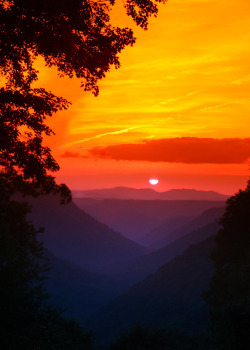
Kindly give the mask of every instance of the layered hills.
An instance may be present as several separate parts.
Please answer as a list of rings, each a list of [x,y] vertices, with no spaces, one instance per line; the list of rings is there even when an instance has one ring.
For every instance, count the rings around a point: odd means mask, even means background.
[[[181,255],[190,245],[198,243],[217,233],[219,229],[219,219],[216,219],[211,222],[195,230],[191,231],[162,248],[158,250],[152,252],[136,258],[130,261],[113,264],[107,268],[106,273],[130,285],[142,280],[148,275],[156,272],[159,267],[167,263],[179,255]]]
[[[184,216],[180,217],[179,216],[173,217],[164,221],[163,223],[141,238],[141,242],[145,245],[158,249],[162,248],[181,237],[206,225],[220,218],[223,214],[225,210],[225,205],[221,206],[217,206],[206,210],[201,214],[197,216],[193,217]]]
[[[172,224],[172,229],[180,228],[185,222],[183,218],[188,220],[200,215],[205,211],[214,207],[225,207],[225,201],[191,200],[131,200],[109,199],[100,199],[100,200],[88,198],[74,198],[73,201],[79,208],[85,211],[99,221],[104,223],[116,231],[121,233],[126,237],[133,240],[139,244],[148,244],[145,240],[146,235],[150,235],[153,230],[158,228],[159,226],[176,218],[174,227]]]
[[[77,190],[73,191],[73,196],[76,198],[110,199],[121,199],[150,200],[200,200],[221,201],[226,200],[229,196],[213,191],[200,191],[193,189],[174,189],[167,191],[162,192],[158,192],[150,188],[139,189],[119,186],[120,187],[116,187],[108,189],[82,190]]]
[[[143,254],[145,251],[144,247],[140,246],[116,232],[104,224],[97,221],[88,214],[81,210],[73,203],[61,205],[57,197],[51,195],[49,196],[40,196],[37,198],[27,198],[32,207],[31,218],[36,227],[44,227],[45,231],[41,236],[41,240],[45,241],[45,247],[49,249],[55,255],[70,262],[92,271],[96,271],[100,272],[105,265],[125,260],[131,259]]]
[[[66,260],[59,258],[49,251],[46,251],[46,256],[49,260],[50,269],[46,274],[46,278],[43,284],[50,296],[49,303],[52,303],[64,310],[66,316],[77,319],[81,324],[92,313],[115,297],[124,292],[124,289],[120,282],[117,281],[113,278],[100,274],[91,272],[77,265],[73,264]]]
[[[52,297],[52,301],[57,305],[61,307],[66,307],[68,315],[76,318],[82,323],[89,314],[113,298],[126,291],[128,287],[141,280],[150,274],[154,273],[160,267],[182,253],[192,244],[199,242],[216,233],[219,229],[218,218],[221,212],[222,208],[214,208],[207,211],[183,227],[183,236],[175,240],[170,244],[154,252],[145,254],[139,257],[129,260],[114,263],[109,265],[103,266],[103,271],[106,275],[91,272],[67,261],[59,258],[50,253],[49,257],[51,262],[52,269],[49,273],[49,280],[45,282],[49,292]],[[204,226],[192,231],[193,227],[204,224]],[[215,219],[207,224],[210,219]]]
[[[112,340],[119,332],[128,330],[131,327],[139,324],[144,325],[162,327],[184,331],[189,333],[193,333],[205,330],[207,326],[209,317],[209,311],[207,305],[201,296],[201,293],[208,288],[210,280],[214,270],[212,262],[209,257],[213,244],[214,237],[211,237],[206,240],[190,247],[182,254],[167,264],[163,265],[157,272],[145,278],[142,282],[135,285],[126,293],[116,298],[91,316],[88,320],[87,326],[94,330],[100,341],[107,342]]]
[[[31,218],[36,227],[44,226],[45,232],[41,234],[41,240],[45,242],[52,268],[48,275],[49,279],[45,283],[53,303],[68,310],[67,316],[76,318],[94,331],[100,340],[107,341],[112,340],[114,335],[139,323],[151,326],[161,326],[191,332],[205,329],[208,319],[207,306],[200,296],[201,291],[207,288],[213,269],[212,263],[209,258],[209,253],[213,245],[213,237],[219,229],[219,219],[224,212],[225,200],[152,200],[75,198],[71,204],[61,205],[58,198],[51,195],[28,199],[32,207]],[[146,247],[134,242],[132,238],[148,246]],[[127,233],[127,239],[122,233]]]

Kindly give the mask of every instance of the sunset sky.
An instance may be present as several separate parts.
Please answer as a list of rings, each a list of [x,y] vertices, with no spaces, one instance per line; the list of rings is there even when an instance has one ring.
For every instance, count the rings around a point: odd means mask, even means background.
[[[245,0],[169,0],[167,4],[159,6],[159,16],[150,20],[148,32],[135,27],[131,20],[125,16],[121,7],[117,5],[111,19],[115,25],[130,26],[134,28],[137,41],[133,47],[126,48],[120,56],[122,67],[117,70],[113,69],[100,84],[100,93],[97,98],[80,88],[80,82],[76,79],[58,78],[55,70],[43,67],[42,61],[38,62],[40,73],[39,84],[64,97],[72,102],[72,106],[66,111],[58,113],[51,119],[50,124],[57,134],[46,141],[62,168],[57,176],[58,182],[64,182],[72,189],[107,188],[117,186],[127,186],[140,188],[151,187],[147,180],[151,177],[159,178],[159,183],[153,188],[160,191],[176,188],[193,188],[205,190],[215,190],[229,195],[245,185],[249,175],[250,141],[250,2]]]

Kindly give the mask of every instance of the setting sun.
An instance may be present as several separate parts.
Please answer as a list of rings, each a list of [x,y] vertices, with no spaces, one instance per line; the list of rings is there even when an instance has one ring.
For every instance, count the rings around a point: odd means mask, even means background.
[[[249,132],[249,97],[250,77],[249,73],[250,5],[247,1],[177,0],[159,6],[158,18],[151,18],[148,31],[137,28],[118,5],[112,16],[113,24],[133,27],[137,39],[135,46],[126,48],[120,55],[121,69],[111,69],[104,79],[100,81],[100,95],[96,98],[90,93],[83,92],[77,79],[60,78],[48,68],[41,68],[41,82],[54,92],[72,100],[72,105],[68,111],[58,113],[50,123],[57,135],[48,141],[62,169],[57,176],[58,181],[66,182],[73,189],[90,189],[123,185],[121,186],[143,187],[144,179],[150,177],[151,170],[161,174],[162,180],[159,186],[159,190],[184,187],[219,191],[223,193],[234,193],[239,187],[244,186],[249,174],[248,166],[250,153]]]
[[[149,179],[149,183],[152,185],[157,185],[159,181],[158,179]]]

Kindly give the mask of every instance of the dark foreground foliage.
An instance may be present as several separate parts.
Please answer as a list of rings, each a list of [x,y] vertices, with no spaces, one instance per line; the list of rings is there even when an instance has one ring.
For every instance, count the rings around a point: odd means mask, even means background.
[[[184,333],[177,331],[170,331],[163,328],[152,328],[138,325],[127,332],[123,332],[109,348],[109,350],[175,350],[189,350],[194,349],[198,350],[201,349],[200,345],[205,343],[205,337],[203,337],[203,341],[197,337],[192,337],[188,336]]]
[[[65,185],[58,185],[51,174],[59,170],[59,165],[53,157],[50,149],[43,144],[44,137],[54,133],[44,120],[60,110],[68,108],[69,102],[64,98],[57,96],[41,87],[34,87],[34,83],[38,80],[38,71],[34,64],[37,57],[42,58],[47,66],[56,68],[60,76],[76,77],[81,79],[81,85],[85,91],[91,91],[98,96],[98,81],[103,78],[112,66],[119,68],[120,64],[118,55],[126,46],[135,44],[134,32],[129,28],[114,27],[110,22],[110,11],[115,4],[115,0],[53,0],[0,0],[0,139],[0,172],[13,182],[32,183],[47,193],[60,193],[64,199],[70,200],[71,196]],[[166,2],[166,0],[127,0],[123,2],[127,15],[132,17],[136,24],[147,30],[149,16],[158,14],[157,2]]]
[[[250,180],[245,190],[241,190],[228,200],[226,210],[221,220],[222,227],[219,231],[216,237],[216,247],[212,252],[211,256],[215,264],[216,271],[211,282],[210,290],[205,293],[205,297],[211,308],[211,320],[214,339],[218,349],[232,350],[236,349],[241,350],[246,349],[246,344],[249,344],[250,306]]]
[[[47,304],[47,297],[42,287],[42,282],[44,273],[48,268],[47,260],[44,256],[43,246],[37,239],[37,235],[41,233],[41,230],[36,230],[32,224],[26,220],[26,216],[30,209],[27,203],[15,201],[10,198],[3,187],[0,187],[0,325],[0,348],[6,350],[27,349],[47,349],[51,350],[60,349],[74,350],[83,349],[91,349],[91,345],[92,339],[91,334],[85,334],[76,322],[64,319],[59,311]]]

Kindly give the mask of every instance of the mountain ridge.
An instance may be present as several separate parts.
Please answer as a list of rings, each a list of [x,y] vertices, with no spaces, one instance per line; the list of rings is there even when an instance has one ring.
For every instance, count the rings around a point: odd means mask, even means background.
[[[73,202],[62,205],[58,197],[50,195],[44,195],[37,198],[28,197],[24,199],[33,207],[29,216],[35,227],[45,227],[45,232],[39,235],[39,239],[45,242],[45,248],[47,248],[53,253],[60,258],[65,259],[74,264],[76,264],[91,271],[100,272],[103,266],[120,260],[129,259],[143,254],[145,249],[141,246],[132,241],[95,219],[85,212],[77,207]]]
[[[72,192],[74,198],[83,198],[104,199],[108,198],[113,199],[131,199],[154,200],[158,199],[167,200],[219,200],[217,201],[225,200],[230,196],[228,195],[222,194],[211,190],[207,191],[203,191],[194,189],[172,189],[167,191],[159,192],[151,188],[146,188],[138,189],[130,187],[117,186],[112,188],[106,189],[82,190],[73,190]]]
[[[81,323],[93,312],[126,290],[119,282],[109,276],[89,271],[64,259],[59,258],[50,251],[46,249],[45,254],[49,261],[49,269],[45,274],[45,279],[43,283],[46,291],[49,295],[49,302],[64,310],[64,316],[77,319]]]
[[[131,239],[139,244],[144,245],[143,238],[146,234],[162,224],[166,220],[170,219],[176,216],[196,216],[201,214],[206,210],[218,206],[225,206],[225,201],[191,200],[132,200],[126,199],[122,200],[118,199],[98,199],[100,200],[89,198],[73,198],[73,202],[80,208],[92,216],[97,220],[107,225],[117,232],[119,232],[129,239]]]
[[[183,218],[176,217],[176,221],[179,220],[180,224],[175,227],[171,230],[168,229],[168,221],[167,224],[164,222],[149,233],[144,237],[144,240],[141,240],[142,244],[147,246],[148,245],[155,249],[159,249],[163,248],[168,245],[174,241],[191,232],[203,227],[216,219],[220,219],[225,211],[225,206],[219,206],[217,207],[213,207],[206,210],[199,215],[194,217],[185,217],[186,223],[184,219],[184,225],[182,222]]]
[[[108,267],[108,268],[105,272],[114,278],[119,278],[123,281],[127,281],[128,284],[133,285],[133,284],[143,280],[147,276],[154,273],[162,266],[166,264],[180,255],[186,250],[189,246],[198,244],[202,241],[210,237],[215,235],[218,231],[219,227],[219,219],[216,219],[209,223],[208,223],[201,227],[187,233],[181,237],[172,242],[168,245],[162,248],[145,255],[136,258],[130,261],[117,263],[117,264]]]
[[[170,330],[178,330],[187,332],[191,334],[200,331],[205,331],[209,321],[209,308],[201,296],[201,293],[209,287],[210,280],[214,270],[213,264],[209,257],[211,251],[214,246],[214,235],[196,244],[192,245],[188,248],[180,255],[162,266],[154,273],[148,276],[142,281],[132,286],[128,292],[123,294],[112,300],[89,317],[85,326],[90,329],[93,329],[100,343],[108,343],[122,331],[126,331],[130,328],[139,324],[154,327],[166,327]]]

